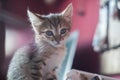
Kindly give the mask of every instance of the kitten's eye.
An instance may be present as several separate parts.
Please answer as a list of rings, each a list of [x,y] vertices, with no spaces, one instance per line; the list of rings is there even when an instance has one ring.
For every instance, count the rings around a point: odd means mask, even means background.
[[[59,32],[62,34],[65,34],[67,31],[67,29],[63,29]]]
[[[53,32],[51,31],[46,31],[46,34],[49,36],[53,36]]]

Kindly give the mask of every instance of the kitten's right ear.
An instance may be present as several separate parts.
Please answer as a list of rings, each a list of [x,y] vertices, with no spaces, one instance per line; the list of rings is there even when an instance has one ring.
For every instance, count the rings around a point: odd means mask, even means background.
[[[42,16],[34,13],[32,12],[28,9],[27,12],[29,19],[36,34],[37,32],[38,34],[38,29],[41,24],[43,21]],[[40,17],[41,17],[41,18],[40,19]]]
[[[27,12],[29,19],[32,25],[40,25],[41,23],[41,21],[37,15],[32,12],[28,9]]]

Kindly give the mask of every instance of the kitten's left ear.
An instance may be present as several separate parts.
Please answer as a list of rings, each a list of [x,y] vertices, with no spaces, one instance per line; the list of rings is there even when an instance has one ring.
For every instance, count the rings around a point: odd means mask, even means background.
[[[73,6],[71,2],[62,13],[64,19],[69,22],[69,20],[70,22],[73,14]]]

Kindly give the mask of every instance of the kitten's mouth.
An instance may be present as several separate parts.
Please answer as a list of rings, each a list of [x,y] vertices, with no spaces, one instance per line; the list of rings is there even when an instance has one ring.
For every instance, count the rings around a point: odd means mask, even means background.
[[[57,47],[61,47],[63,45],[60,44],[58,44],[53,46]]]
[[[59,43],[55,43],[55,46],[60,46],[61,45],[60,42]]]
[[[58,47],[62,46],[62,43],[61,42],[58,42],[54,43],[55,48],[56,47]]]
[[[56,41],[56,45],[59,45],[61,43],[58,41]]]

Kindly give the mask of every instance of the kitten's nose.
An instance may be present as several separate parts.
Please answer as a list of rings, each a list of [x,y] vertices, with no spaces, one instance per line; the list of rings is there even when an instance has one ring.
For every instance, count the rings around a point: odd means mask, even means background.
[[[60,44],[60,41],[58,40],[56,40],[57,44]]]
[[[56,37],[55,40],[57,44],[60,44],[60,38],[58,37]]]

